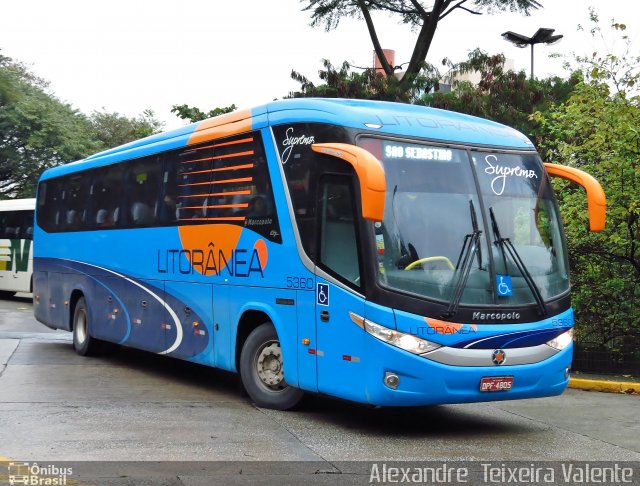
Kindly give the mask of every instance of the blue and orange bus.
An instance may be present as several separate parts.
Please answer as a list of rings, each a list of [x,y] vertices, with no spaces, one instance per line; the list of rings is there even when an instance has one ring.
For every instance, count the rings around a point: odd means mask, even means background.
[[[565,240],[549,174],[575,181],[586,189],[591,231],[604,228],[606,203],[602,189],[592,177],[576,169],[542,163],[530,141],[518,131],[486,120],[423,107],[382,102],[307,99],[277,101],[251,110],[239,111],[130,143],[45,172],[39,183],[36,210],[34,276],[34,309],[37,319],[49,327],[71,331],[76,352],[89,355],[102,340],[237,372],[250,396],[259,406],[288,409],[307,391],[380,406],[439,404],[527,398],[561,394],[567,385],[571,366],[573,321]]]

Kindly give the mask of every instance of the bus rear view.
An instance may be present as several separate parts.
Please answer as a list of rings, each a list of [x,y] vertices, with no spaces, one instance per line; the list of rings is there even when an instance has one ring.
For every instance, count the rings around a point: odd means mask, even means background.
[[[35,313],[48,326],[73,331],[77,350],[86,355],[92,341],[104,340],[239,372],[250,397],[260,406],[284,409],[295,406],[305,390],[372,405],[399,406],[529,398],[561,394],[568,384],[572,356],[573,326],[566,247],[560,216],[548,175],[571,179],[586,188],[591,231],[604,228],[605,197],[600,184],[580,170],[543,163],[526,137],[508,127],[471,117],[402,104],[345,100],[285,100],[214,119],[140,141],[46,173],[41,180],[37,212]],[[117,193],[121,198],[108,197],[109,226],[102,225],[100,193]],[[144,195],[144,219],[137,218],[140,194]],[[82,220],[67,221],[81,210]]]

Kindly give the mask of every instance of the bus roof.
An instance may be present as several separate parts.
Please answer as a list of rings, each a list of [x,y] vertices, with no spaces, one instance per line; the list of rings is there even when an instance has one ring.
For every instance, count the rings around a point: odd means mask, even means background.
[[[35,210],[36,198],[29,198],[27,199],[18,199],[4,200],[0,200],[0,212],[10,211],[25,210]]]
[[[534,150],[533,144],[527,137],[516,130],[495,122],[455,112],[408,104],[366,100],[315,98],[302,98],[275,101],[249,110],[241,110],[192,124],[170,131],[157,134],[90,156],[83,160],[50,169],[43,174],[42,180],[85,169],[107,165],[128,159],[140,157],[196,143],[267,126],[302,122],[335,124],[374,133],[424,138],[432,141],[450,142],[475,146],[527,150]]]

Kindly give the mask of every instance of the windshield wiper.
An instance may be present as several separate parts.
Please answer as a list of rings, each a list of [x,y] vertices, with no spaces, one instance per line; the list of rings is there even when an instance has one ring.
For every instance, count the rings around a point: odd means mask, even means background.
[[[455,272],[459,271],[454,291],[450,304],[444,317],[451,317],[456,314],[471,270],[474,257],[478,254],[478,262],[481,267],[482,258],[479,241],[482,231],[478,228],[476,211],[472,199],[469,203],[473,232],[465,236],[462,248],[456,264]]]
[[[508,253],[518,269],[531,291],[538,306],[540,315],[546,315],[548,312],[540,291],[515,247],[509,238],[502,238],[497,221],[492,206],[489,210],[493,233],[496,239],[493,243],[500,247],[502,253],[505,271],[507,271],[507,261],[506,254]]]

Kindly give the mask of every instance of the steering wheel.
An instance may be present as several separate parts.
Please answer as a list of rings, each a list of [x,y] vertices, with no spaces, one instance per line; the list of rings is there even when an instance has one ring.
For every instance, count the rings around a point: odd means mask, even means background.
[[[455,267],[449,258],[445,256],[431,256],[414,261],[405,267],[405,271],[413,269],[415,267],[424,263],[436,261],[441,261],[445,262],[450,269],[454,271]]]

